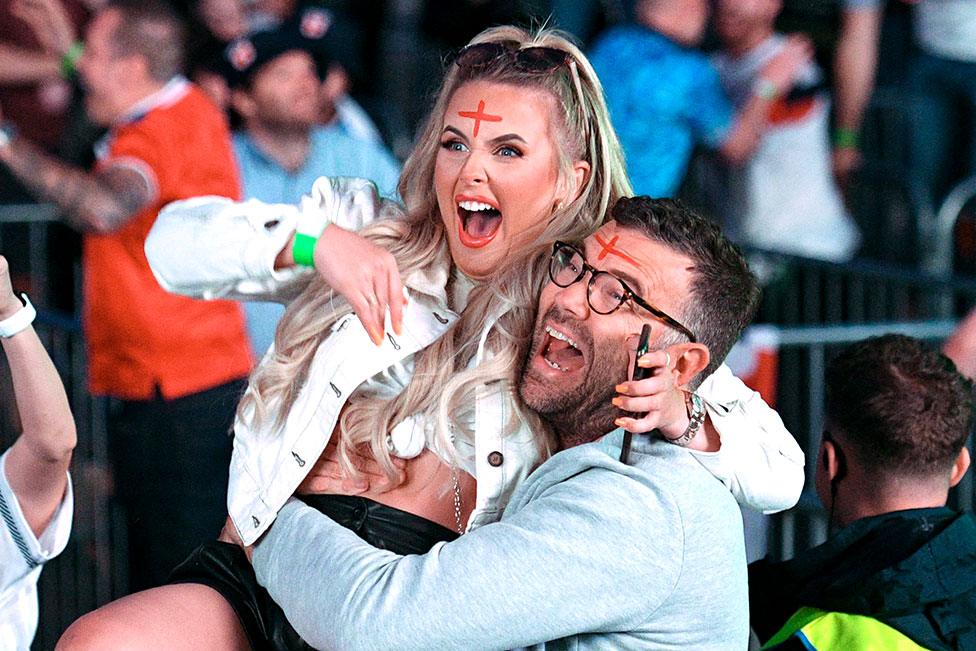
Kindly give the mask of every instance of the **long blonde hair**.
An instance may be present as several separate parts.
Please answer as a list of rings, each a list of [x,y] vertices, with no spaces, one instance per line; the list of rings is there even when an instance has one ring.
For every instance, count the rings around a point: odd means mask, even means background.
[[[442,450],[453,450],[454,435],[471,440],[474,434],[463,426],[465,413],[474,407],[476,394],[483,386],[496,385],[510,398],[512,418],[506,430],[514,431],[522,420],[539,434],[540,452],[548,451],[549,431],[538,416],[521,406],[512,385],[525,357],[534,324],[538,290],[545,281],[545,260],[553,240],[580,240],[599,226],[613,201],[631,193],[620,146],[611,124],[600,83],[584,54],[561,33],[545,28],[531,33],[511,25],[485,30],[470,43],[502,42],[514,48],[548,47],[567,51],[572,62],[547,75],[523,71],[505,56],[487,67],[467,68],[450,65],[429,117],[404,168],[398,188],[407,210],[403,218],[379,221],[361,230],[359,234],[392,251],[404,279],[416,271],[433,269],[450,272],[453,268],[433,183],[443,117],[453,93],[465,83],[481,80],[544,91],[557,100],[552,138],[559,153],[560,180],[569,179],[574,161],[585,160],[590,166],[589,176],[576,197],[567,196],[531,247],[508,256],[515,262],[470,293],[461,315],[444,336],[416,355],[413,377],[406,388],[393,400],[353,395],[340,419],[339,458],[346,473],[356,474],[350,453],[366,445],[390,478],[395,474],[386,442],[388,431],[407,417],[418,414],[435,424],[433,435]],[[307,377],[314,354],[334,323],[352,309],[316,274],[298,298],[291,303],[277,327],[274,355],[256,368],[238,411],[238,419],[257,429],[269,419],[280,428]],[[490,355],[473,368],[468,368],[483,338]]]

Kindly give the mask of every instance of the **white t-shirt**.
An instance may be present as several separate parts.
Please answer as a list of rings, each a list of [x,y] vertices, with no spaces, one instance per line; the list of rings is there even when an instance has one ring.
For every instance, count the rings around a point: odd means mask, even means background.
[[[38,624],[37,582],[44,563],[58,555],[65,547],[69,538],[73,514],[73,496],[70,477],[61,503],[47,528],[39,538],[34,536],[21,510],[19,502],[6,478],[5,466],[8,453],[4,452],[0,459],[0,650],[28,650]]]
[[[716,157],[706,182],[712,205],[731,237],[744,245],[830,261],[846,261],[854,254],[860,241],[860,233],[845,207],[833,179],[828,138],[829,103],[825,93],[814,93],[802,98],[780,98],[772,109],[758,148],[744,165],[733,166]],[[722,53],[712,59],[724,88],[736,109],[740,110],[749,100],[762,69],[785,45],[785,37],[776,33],[737,60]],[[797,85],[815,88],[822,74],[812,62],[801,74]]]
[[[918,44],[926,52],[940,57],[963,61],[976,62],[976,0],[924,0],[915,7],[915,31]]]

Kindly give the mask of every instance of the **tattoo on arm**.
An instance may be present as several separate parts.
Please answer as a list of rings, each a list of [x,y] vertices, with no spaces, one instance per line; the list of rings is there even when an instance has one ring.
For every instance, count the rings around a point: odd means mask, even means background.
[[[90,173],[62,162],[21,139],[15,139],[3,153],[3,160],[15,176],[38,198],[54,203],[61,209],[64,219],[71,225],[82,232],[110,233],[118,229],[154,199],[154,190],[142,174],[127,166],[109,166],[102,170]]]

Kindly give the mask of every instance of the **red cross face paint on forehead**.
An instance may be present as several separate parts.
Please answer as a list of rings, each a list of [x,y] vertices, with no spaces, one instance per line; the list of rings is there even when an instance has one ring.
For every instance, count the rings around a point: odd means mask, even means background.
[[[473,137],[477,137],[479,132],[480,125],[482,121],[497,122],[502,122],[502,116],[489,114],[485,112],[485,100],[481,98],[476,111],[459,111],[458,114],[460,117],[474,119]]]
[[[620,249],[614,248],[619,239],[619,235],[615,235],[608,241],[601,237],[597,232],[594,236],[596,241],[602,248],[596,259],[603,260],[609,255],[614,255],[622,259],[635,267],[641,266],[635,260]]]
[[[541,90],[478,80],[465,83],[453,93],[444,111],[434,174],[434,187],[454,262],[470,277],[485,278],[493,274],[506,259],[531,243],[545,229],[557,201],[568,202],[559,175],[560,152],[551,120],[555,114],[555,99]]]

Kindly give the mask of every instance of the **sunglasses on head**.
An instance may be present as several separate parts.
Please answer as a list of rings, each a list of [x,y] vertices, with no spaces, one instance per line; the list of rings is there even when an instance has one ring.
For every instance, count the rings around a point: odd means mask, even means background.
[[[528,73],[543,74],[552,72],[564,65],[569,65],[572,61],[571,55],[566,51],[550,47],[534,46],[519,48],[517,43],[513,41],[505,42],[488,42],[469,45],[462,49],[455,58],[455,64],[462,68],[479,70],[487,68],[504,58],[508,58],[518,70]]]

